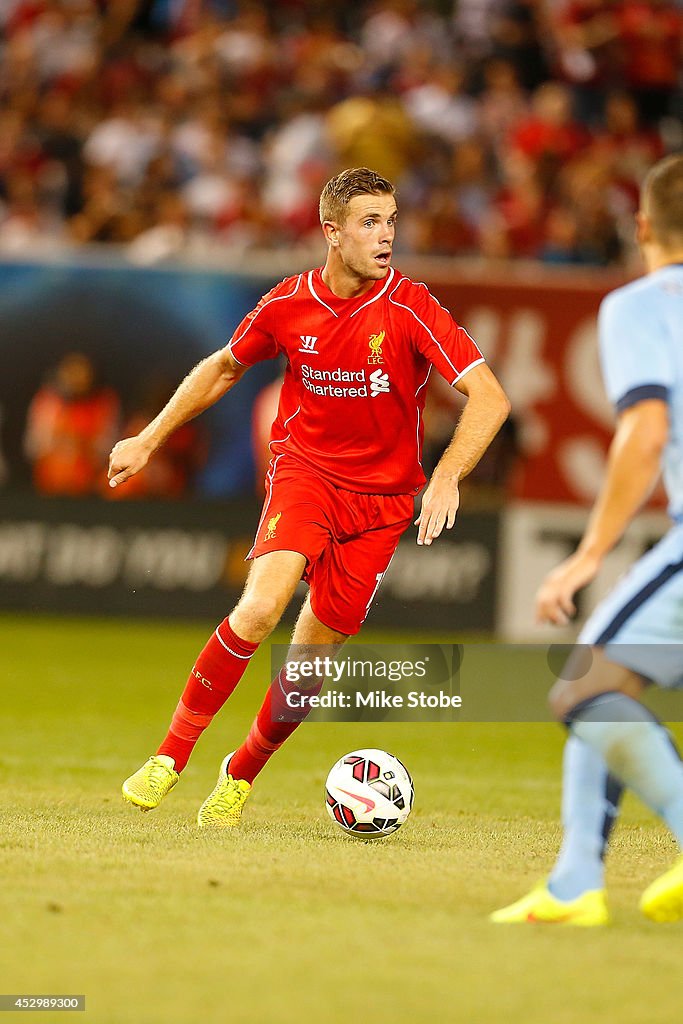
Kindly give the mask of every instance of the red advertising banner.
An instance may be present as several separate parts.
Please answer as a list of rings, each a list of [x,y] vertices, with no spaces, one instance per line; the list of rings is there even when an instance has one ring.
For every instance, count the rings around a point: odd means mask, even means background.
[[[439,300],[474,337],[508,392],[518,427],[520,455],[511,488],[513,497],[528,500],[590,504],[599,484],[614,423],[614,414],[605,396],[599,365],[596,319],[600,301],[607,292],[624,283],[628,278],[603,271],[564,272],[530,267],[509,267],[503,271],[462,273],[444,265],[420,266],[420,271]]]

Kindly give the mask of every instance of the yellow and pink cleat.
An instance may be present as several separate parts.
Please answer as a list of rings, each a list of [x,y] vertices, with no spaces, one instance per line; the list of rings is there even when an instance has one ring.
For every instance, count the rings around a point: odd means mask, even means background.
[[[585,927],[596,927],[608,924],[609,918],[604,889],[586,891],[572,901],[561,901],[551,894],[545,883],[541,883],[527,895],[516,902],[491,914],[489,919],[494,923],[516,923],[565,925]]]

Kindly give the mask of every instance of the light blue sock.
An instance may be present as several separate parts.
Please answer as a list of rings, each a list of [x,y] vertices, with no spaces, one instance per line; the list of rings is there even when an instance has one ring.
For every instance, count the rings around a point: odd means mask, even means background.
[[[616,691],[601,695],[579,706],[571,716],[573,735],[582,740],[603,757],[610,771],[629,787],[656,813],[665,821],[679,843],[683,848],[683,765],[667,731],[651,712],[636,700]]]
[[[618,813],[618,804],[623,788],[610,773],[602,755],[578,737],[570,735],[565,746],[563,762],[563,784],[562,817],[564,833],[562,846],[548,884],[549,889],[558,899],[571,900],[588,890],[604,888],[604,869],[603,858],[610,831]]]

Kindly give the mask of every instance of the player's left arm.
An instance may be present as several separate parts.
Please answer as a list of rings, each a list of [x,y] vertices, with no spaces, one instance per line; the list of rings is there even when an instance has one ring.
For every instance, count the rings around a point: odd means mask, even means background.
[[[573,599],[576,592],[593,580],[599,570],[605,556],[619,541],[630,522],[648,498],[660,474],[662,454],[668,439],[669,423],[668,404],[664,399],[654,398],[638,402],[621,413],[609,450],[606,473],[582,539],[575,553],[554,569],[545,579],[536,597],[536,612],[538,621],[565,625],[577,610]]]
[[[467,396],[467,401],[451,441],[436,467],[423,496],[420,514],[415,523],[418,528],[417,544],[429,545],[441,534],[444,528],[451,529],[454,524],[459,504],[459,483],[477,464],[509,414],[510,404],[500,384],[488,366],[480,361],[453,384],[462,393]]]

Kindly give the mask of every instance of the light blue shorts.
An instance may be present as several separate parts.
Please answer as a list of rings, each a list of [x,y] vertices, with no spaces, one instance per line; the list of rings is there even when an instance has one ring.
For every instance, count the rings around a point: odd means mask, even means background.
[[[622,576],[612,592],[599,604],[582,629],[577,642],[604,647],[608,659],[629,668],[663,687],[683,687],[683,522],[675,526]]]

